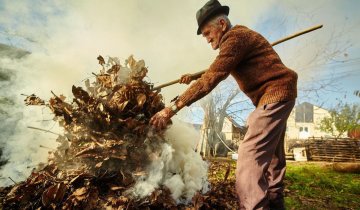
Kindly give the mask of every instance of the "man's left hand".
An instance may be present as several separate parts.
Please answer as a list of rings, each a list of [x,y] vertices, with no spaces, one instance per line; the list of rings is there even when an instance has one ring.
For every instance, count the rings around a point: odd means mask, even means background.
[[[182,75],[179,82],[181,84],[190,84],[193,79],[193,76],[190,74],[184,74],[186,75]]]
[[[160,130],[166,128],[172,116],[176,114],[168,107],[167,107],[157,113],[151,118],[150,123],[151,124],[157,129]]]

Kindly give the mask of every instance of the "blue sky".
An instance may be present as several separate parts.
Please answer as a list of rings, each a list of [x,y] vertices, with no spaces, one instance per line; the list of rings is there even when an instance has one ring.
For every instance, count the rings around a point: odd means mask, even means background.
[[[288,1],[288,4],[281,4],[285,1],[278,1],[280,4],[275,4],[262,15],[264,19],[257,22],[255,28],[263,34],[271,34],[270,40],[274,40],[278,37],[284,36],[284,31],[289,34],[298,30],[312,25],[323,24],[323,28],[308,34],[294,39],[275,48],[282,58],[289,59],[284,61],[294,68],[300,76],[299,81],[299,89],[320,89],[319,91],[305,92],[299,91],[299,96],[298,103],[306,101],[329,108],[333,107],[339,100],[351,103],[357,103],[360,101],[358,97],[354,96],[353,92],[360,89],[360,39],[359,41],[360,29],[358,28],[360,21],[360,14],[357,12],[360,7],[360,1],[351,0],[346,1],[318,1],[314,2],[306,1]],[[314,46],[321,49],[314,54],[320,57],[309,65],[302,54],[310,53],[306,48],[312,48],[315,52]],[[277,30],[271,27],[276,22],[281,23],[282,30]],[[298,59],[305,62],[298,64],[291,61]],[[290,50],[293,46],[298,52],[294,53]],[[302,47],[297,47],[297,42],[301,42]],[[307,43],[301,40],[306,39]]]

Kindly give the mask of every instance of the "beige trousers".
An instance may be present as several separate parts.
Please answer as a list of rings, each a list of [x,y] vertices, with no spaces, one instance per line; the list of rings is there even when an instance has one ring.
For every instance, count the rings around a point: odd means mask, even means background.
[[[274,103],[265,105],[261,107],[257,107],[248,117],[248,130],[243,141],[240,145],[238,151],[238,156],[236,174],[236,189],[240,203],[240,208],[249,210],[256,209],[285,209],[283,194],[284,186],[283,182],[286,166],[284,146],[284,139],[286,128],[286,122],[293,107],[296,101],[291,101]]]

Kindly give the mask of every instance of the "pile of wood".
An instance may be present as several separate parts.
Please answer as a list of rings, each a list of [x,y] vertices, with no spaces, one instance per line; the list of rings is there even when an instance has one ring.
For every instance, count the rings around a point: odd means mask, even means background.
[[[320,161],[343,162],[353,162],[360,161],[360,140],[350,139],[345,138],[343,139],[334,139],[310,138],[306,143],[306,147],[308,154],[309,160]]]

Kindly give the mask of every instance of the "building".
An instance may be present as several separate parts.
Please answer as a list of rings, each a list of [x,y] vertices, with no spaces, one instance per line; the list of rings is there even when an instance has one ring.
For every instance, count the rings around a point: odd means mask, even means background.
[[[329,117],[330,115],[329,111],[323,108],[319,107],[307,102],[304,102],[294,107],[289,117],[287,122],[286,139],[307,139],[310,137],[332,137],[331,133],[324,132],[320,130],[321,120],[325,117]]]
[[[226,140],[230,140],[233,143],[237,145],[238,145],[240,141],[244,138],[246,131],[247,130],[245,126],[242,126],[240,125],[234,120],[229,116],[227,117],[225,117],[223,125],[222,132],[224,133]]]
[[[246,130],[246,126],[241,126],[229,116],[224,119],[222,130],[220,134],[219,134],[212,130],[205,128],[203,124],[200,129],[200,139],[195,149],[200,152],[207,157],[208,155],[215,156],[227,156],[229,150],[236,151],[237,146],[244,137]]]

